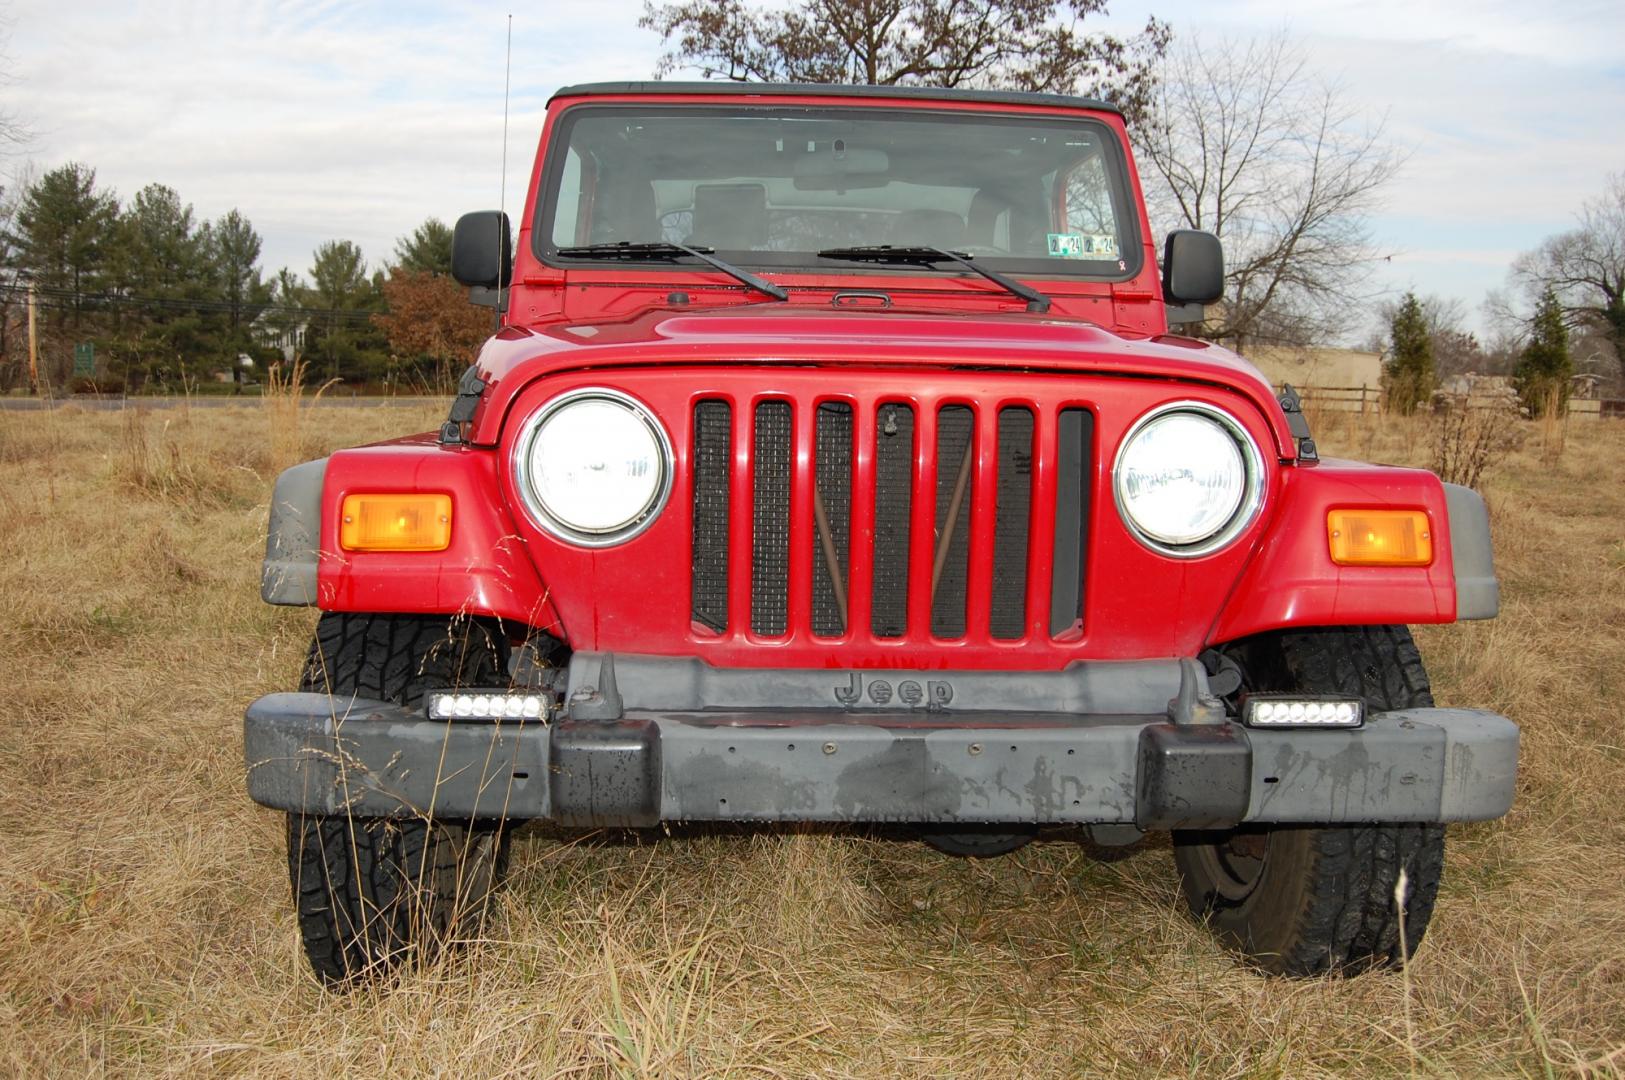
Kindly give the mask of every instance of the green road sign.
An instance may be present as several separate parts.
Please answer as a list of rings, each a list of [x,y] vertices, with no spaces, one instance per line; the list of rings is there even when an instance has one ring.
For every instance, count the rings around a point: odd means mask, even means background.
[[[90,342],[83,342],[75,345],[74,350],[74,362],[73,373],[77,376],[94,376],[95,358],[94,344]]]

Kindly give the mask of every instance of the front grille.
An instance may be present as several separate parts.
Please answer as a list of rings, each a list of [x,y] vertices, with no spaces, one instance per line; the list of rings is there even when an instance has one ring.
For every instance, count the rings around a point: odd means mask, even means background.
[[[879,395],[857,401],[702,400],[693,407],[691,613],[697,631],[771,638],[802,634],[825,640],[969,639],[1016,642],[1042,635],[1060,639],[1079,630],[1082,615],[1093,423],[1088,410],[1006,402],[988,409],[961,401],[937,401],[915,394],[898,401]],[[748,459],[735,459],[734,446],[749,447]]]

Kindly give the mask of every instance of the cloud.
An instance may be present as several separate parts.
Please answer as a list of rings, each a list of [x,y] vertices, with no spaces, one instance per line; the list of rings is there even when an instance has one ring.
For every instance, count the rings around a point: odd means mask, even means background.
[[[376,266],[421,219],[495,206],[501,189],[503,58],[507,24],[503,12],[475,5],[284,0],[137,2],[18,0],[12,6],[11,73],[4,106],[34,127],[33,159],[44,169],[79,159],[126,199],[148,181],[169,183],[206,218],[240,207],[265,237],[265,266],[307,268],[315,244],[334,237],[356,240]],[[1340,82],[1362,114],[1386,120],[1388,133],[1410,156],[1373,225],[1378,244],[1397,256],[1376,275],[1386,286],[1461,296],[1475,309],[1484,289],[1500,283],[1505,259],[1572,224],[1572,214],[1625,160],[1610,132],[1625,112],[1625,76],[1615,56],[1625,32],[1625,7],[1612,0],[1575,0],[1532,7],[1509,0],[1299,0],[1287,21],[1271,0],[1215,5],[1197,0],[1117,0],[1109,17],[1091,16],[1084,26],[1132,34],[1153,11],[1183,36],[1252,36],[1286,29],[1305,44],[1315,73]],[[558,1],[515,10],[507,176],[507,207],[515,214],[523,198],[547,97],[561,84],[648,77],[661,49],[656,35],[636,28],[642,0]]]
[[[429,214],[451,219],[464,210],[496,205],[501,187],[505,17],[497,12],[473,17],[434,5],[287,2],[136,4],[34,2],[16,4],[11,45],[15,80],[8,104],[37,131],[32,156],[45,169],[75,159],[97,168],[99,181],[127,198],[149,181],[170,184],[206,218],[236,207],[249,216],[265,239],[265,265],[305,268],[317,243],[334,237],[356,240],[376,266],[388,256],[396,240]],[[624,0],[518,12],[514,20],[507,182],[510,213],[521,203],[548,95],[564,82],[648,76],[658,52],[656,37],[634,28],[640,5]]]

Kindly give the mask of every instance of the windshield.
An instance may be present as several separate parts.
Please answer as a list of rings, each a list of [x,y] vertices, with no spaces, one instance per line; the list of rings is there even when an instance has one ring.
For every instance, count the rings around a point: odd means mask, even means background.
[[[538,256],[551,262],[558,249],[619,242],[699,245],[732,262],[767,267],[813,267],[822,272],[853,271],[852,263],[817,257],[820,250],[863,245],[929,246],[967,253],[990,267],[1013,273],[1123,278],[1139,269],[1133,211],[1125,196],[1122,154],[1110,129],[1096,121],[967,112],[728,106],[578,106],[564,113],[553,138],[536,229]]]

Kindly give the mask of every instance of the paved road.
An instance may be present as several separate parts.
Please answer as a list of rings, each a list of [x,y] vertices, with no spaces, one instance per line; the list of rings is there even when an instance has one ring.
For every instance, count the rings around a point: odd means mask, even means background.
[[[140,396],[132,398],[97,397],[73,397],[46,399],[0,396],[0,409],[15,411],[37,411],[67,407],[91,411],[119,411],[129,407],[165,409],[185,403],[193,407],[257,407],[265,400],[252,396],[199,396],[188,399],[183,397]],[[307,407],[340,408],[369,408],[416,407],[432,405],[449,405],[450,397],[353,397],[324,395],[318,398],[304,398],[302,404]]]

